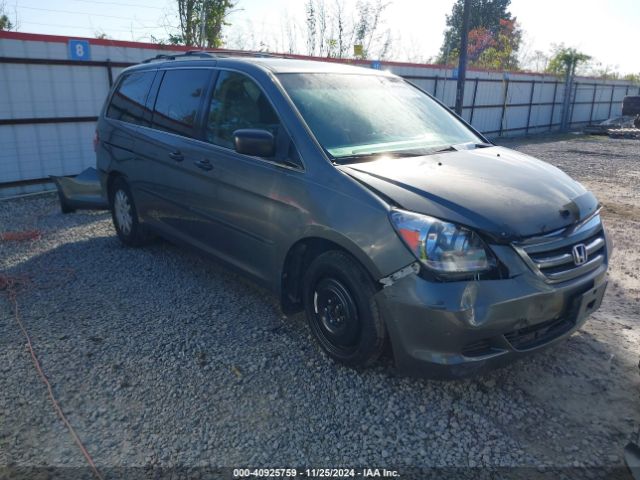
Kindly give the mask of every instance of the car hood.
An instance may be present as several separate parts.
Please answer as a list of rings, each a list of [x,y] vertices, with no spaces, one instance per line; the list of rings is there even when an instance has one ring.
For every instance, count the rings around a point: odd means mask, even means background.
[[[508,241],[530,236],[544,234],[573,224],[592,214],[599,207],[596,198],[581,185],[556,167],[527,155],[501,147],[487,147],[414,157],[381,159],[373,161],[339,166],[340,169],[398,207],[458,223],[483,232],[497,240]]]

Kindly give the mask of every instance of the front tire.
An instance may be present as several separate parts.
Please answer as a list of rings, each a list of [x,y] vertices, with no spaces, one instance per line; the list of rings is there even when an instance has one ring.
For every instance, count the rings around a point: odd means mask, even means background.
[[[375,362],[383,351],[386,337],[386,330],[374,297],[376,292],[375,285],[362,266],[348,254],[338,251],[329,251],[318,256],[309,267],[303,280],[304,305],[310,328],[315,338],[321,347],[332,359],[351,367],[365,367]]]
[[[140,246],[149,242],[150,236],[144,226],[140,223],[131,191],[125,179],[121,177],[117,177],[113,182],[109,191],[109,200],[114,226],[117,234],[121,242],[128,246]]]

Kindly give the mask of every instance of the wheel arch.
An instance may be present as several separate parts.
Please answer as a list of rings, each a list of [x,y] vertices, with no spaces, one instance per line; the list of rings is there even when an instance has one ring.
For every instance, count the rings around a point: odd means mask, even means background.
[[[109,199],[111,194],[111,190],[116,179],[118,178],[122,178],[126,179],[126,175],[120,171],[118,170],[111,170],[108,174],[106,181],[106,189],[107,199]]]
[[[378,285],[377,280],[382,276],[379,270],[372,260],[353,241],[339,234],[332,235],[327,232],[315,232],[297,240],[289,247],[284,257],[280,274],[279,290],[281,306],[284,313],[293,313],[302,310],[301,288],[302,284],[301,279],[310,263],[322,253],[332,250],[342,251],[350,256],[360,264],[368,274],[374,284]]]

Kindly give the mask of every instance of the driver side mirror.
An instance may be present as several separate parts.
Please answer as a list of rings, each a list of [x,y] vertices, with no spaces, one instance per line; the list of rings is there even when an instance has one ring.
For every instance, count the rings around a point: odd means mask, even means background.
[[[234,144],[236,152],[250,156],[267,157],[273,157],[275,153],[275,139],[272,133],[266,130],[258,129],[239,129],[234,132]]]

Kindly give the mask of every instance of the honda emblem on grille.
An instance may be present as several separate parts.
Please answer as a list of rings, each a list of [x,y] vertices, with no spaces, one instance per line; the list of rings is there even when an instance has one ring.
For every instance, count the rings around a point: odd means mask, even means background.
[[[573,247],[572,252],[573,259],[576,266],[584,264],[587,260],[588,255],[585,244],[578,244]]]

